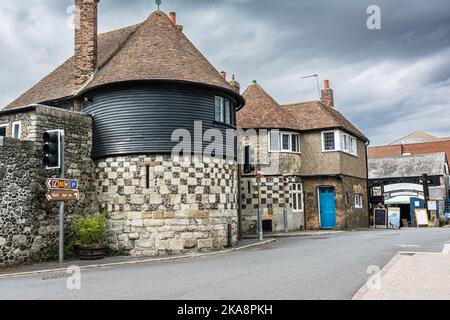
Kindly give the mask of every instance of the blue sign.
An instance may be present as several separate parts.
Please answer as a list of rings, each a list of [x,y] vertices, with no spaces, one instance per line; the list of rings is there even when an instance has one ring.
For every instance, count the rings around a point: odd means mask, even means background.
[[[71,181],[71,189],[78,189],[78,182],[76,181]]]

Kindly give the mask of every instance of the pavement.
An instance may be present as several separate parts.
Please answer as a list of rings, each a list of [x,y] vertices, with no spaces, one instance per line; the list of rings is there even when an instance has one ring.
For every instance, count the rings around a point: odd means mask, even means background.
[[[373,276],[353,297],[354,300],[450,300],[450,242],[445,244],[441,253],[417,252],[400,252],[378,273]]]
[[[70,299],[119,300],[124,299],[143,300],[147,299],[160,300],[232,300],[273,300],[284,299],[288,300],[309,299],[352,299],[357,291],[364,285],[373,274],[373,270],[381,270],[400,251],[439,253],[450,239],[450,229],[438,228],[422,229],[410,228],[401,230],[376,230],[340,233],[308,237],[294,237],[278,238],[276,242],[261,246],[245,248],[241,250],[189,259],[180,259],[149,263],[142,263],[106,266],[101,268],[83,269],[80,274],[80,287],[74,288],[69,285],[66,272],[27,275],[13,278],[0,278],[0,299]]]
[[[314,230],[305,230],[303,231],[297,231],[285,233],[284,232],[280,232],[272,233],[272,232],[264,234],[264,237],[269,238],[273,238],[292,237],[313,236],[321,236],[333,234],[337,234],[345,231],[323,230],[318,231]],[[253,239],[258,238],[258,235],[254,234],[256,235],[244,235],[244,239]]]

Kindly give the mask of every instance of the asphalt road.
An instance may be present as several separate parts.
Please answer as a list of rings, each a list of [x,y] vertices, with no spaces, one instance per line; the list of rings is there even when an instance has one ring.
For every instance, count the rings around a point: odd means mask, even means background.
[[[351,299],[354,294],[366,281],[369,275],[367,271],[370,266],[378,266],[382,268],[398,251],[417,251],[440,252],[446,242],[450,242],[450,229],[405,229],[400,231],[383,230],[379,231],[361,231],[313,237],[282,238],[276,243],[268,246],[208,257],[159,263],[131,265],[99,269],[81,270],[81,290],[67,290],[65,274],[30,276],[8,279],[0,279],[0,299],[189,299]]]

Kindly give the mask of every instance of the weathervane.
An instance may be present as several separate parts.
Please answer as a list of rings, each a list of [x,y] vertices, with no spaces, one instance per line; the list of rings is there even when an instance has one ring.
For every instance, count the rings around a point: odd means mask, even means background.
[[[160,6],[162,2],[162,0],[155,0],[155,1],[157,5],[158,11],[160,10]]]

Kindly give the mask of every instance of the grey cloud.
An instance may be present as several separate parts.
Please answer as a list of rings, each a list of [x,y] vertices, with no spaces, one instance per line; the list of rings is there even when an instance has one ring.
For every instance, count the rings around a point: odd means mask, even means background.
[[[450,116],[449,100],[450,64],[450,2],[446,0],[418,0],[333,0],[311,1],[287,0],[163,0],[162,11],[178,11],[178,22],[185,25],[185,33],[217,68],[236,74],[243,88],[255,78],[281,103],[318,98],[317,87],[313,79],[301,80],[301,76],[319,72],[321,80],[329,78],[335,91],[337,107],[341,111],[369,136],[373,144],[387,143],[414,130],[425,130],[438,135],[450,135],[448,120]],[[0,37],[0,83],[0,105],[4,105],[72,54],[72,34],[65,26],[67,7],[72,4],[72,0],[30,0],[25,4],[18,1],[0,4],[0,17],[8,9],[8,19],[0,23],[0,32],[11,30],[17,33],[16,39]],[[156,8],[153,0],[101,0],[99,29],[103,32],[142,21]],[[372,31],[366,28],[366,8],[372,4],[379,4],[382,11],[382,30]],[[36,23],[36,14],[42,15],[43,23]]]

